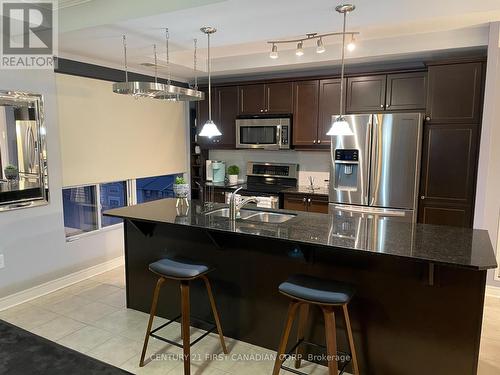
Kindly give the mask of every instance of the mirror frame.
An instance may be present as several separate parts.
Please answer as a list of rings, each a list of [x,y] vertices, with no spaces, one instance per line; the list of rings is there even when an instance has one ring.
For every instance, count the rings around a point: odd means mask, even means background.
[[[49,205],[49,189],[46,136],[47,130],[45,124],[44,114],[43,95],[20,91],[10,91],[0,90],[0,105],[4,105],[8,103],[33,103],[36,109],[35,114],[38,131],[40,170],[40,177],[42,192],[41,197],[14,200],[0,203],[0,212]]]

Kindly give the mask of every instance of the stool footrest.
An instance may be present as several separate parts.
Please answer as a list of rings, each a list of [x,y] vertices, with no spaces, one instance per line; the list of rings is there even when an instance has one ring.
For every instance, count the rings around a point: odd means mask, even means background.
[[[291,357],[293,352],[301,345],[305,345],[317,347],[326,350],[326,346],[301,339],[286,353],[286,357]],[[337,351],[337,356],[341,358],[345,358],[345,361],[339,361],[339,375],[344,374],[345,369],[352,359],[350,354],[341,351]],[[298,370],[294,368],[288,367],[284,365],[285,360],[281,366],[281,369],[294,373],[298,375],[309,375],[305,373]],[[317,364],[323,364],[321,362],[312,360],[314,361],[308,361]]]
[[[175,318],[167,322],[156,328],[150,332],[150,336],[162,341],[163,341],[180,348],[183,348],[183,345],[181,344],[156,334],[155,333],[160,330],[174,322],[179,321],[181,317],[181,314]],[[209,326],[209,329],[204,331],[204,333],[194,340],[195,341],[190,342],[190,346],[194,345],[204,338],[209,334],[215,330],[216,325],[207,322],[201,319],[191,317],[190,320],[200,322],[205,324]]]

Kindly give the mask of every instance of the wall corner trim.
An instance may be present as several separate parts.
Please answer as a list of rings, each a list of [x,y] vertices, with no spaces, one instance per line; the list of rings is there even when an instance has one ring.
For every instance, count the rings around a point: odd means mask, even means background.
[[[13,294],[2,298],[0,298],[0,311],[7,309],[53,292],[102,273],[106,272],[122,265],[124,265],[124,255],[105,262],[76,272],[62,277],[36,286]]]

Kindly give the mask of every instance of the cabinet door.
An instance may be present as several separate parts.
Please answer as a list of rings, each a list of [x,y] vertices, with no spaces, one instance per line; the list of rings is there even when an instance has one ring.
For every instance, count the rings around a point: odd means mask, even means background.
[[[229,86],[227,87],[219,87],[216,89],[217,107],[217,116],[218,122],[217,124],[222,134],[220,141],[217,145],[217,147],[231,148],[235,148],[235,122],[237,114],[238,102],[238,86]]]
[[[314,196],[312,195],[308,197],[308,211],[310,212],[323,213],[327,214],[328,212],[328,206],[329,202],[328,201],[328,197],[324,196]]]
[[[307,199],[305,196],[289,194],[285,194],[284,199],[284,209],[290,210],[301,211],[307,211]]]
[[[385,109],[386,77],[386,75],[376,75],[372,76],[347,78],[347,96],[346,109],[347,113],[378,112]]]
[[[311,81],[294,82],[294,106],[292,132],[294,146],[311,146],[316,145],[317,140],[318,124],[319,90],[319,80],[313,80]]]
[[[206,89],[202,90],[205,94],[205,100],[197,102],[197,118],[196,122],[197,130],[197,134],[200,132],[203,126],[208,119],[208,91]],[[197,138],[197,143],[201,146],[205,148],[210,148],[218,143],[216,141],[220,142],[220,137],[215,137],[211,138],[205,137],[201,137],[198,135]],[[212,88],[212,119],[217,122],[217,105],[216,101],[215,88]]]
[[[239,86],[239,115],[246,115],[259,114],[264,113],[266,108],[265,91],[265,84],[255,84],[253,85],[249,85]]]
[[[265,112],[275,114],[289,114],[293,112],[293,82],[284,82],[282,83],[272,83],[266,85],[266,105]]]
[[[427,76],[426,72],[419,72],[415,73],[391,74],[387,76],[386,110],[423,110],[426,108]]]
[[[319,144],[324,144],[329,145],[331,142],[331,137],[326,135],[330,128],[332,123],[332,117],[340,114],[340,87],[341,79],[329,79],[320,81],[319,108],[319,117],[318,134],[317,136]],[[345,108],[345,97],[344,99],[344,110]]]
[[[463,227],[471,227],[471,213],[472,209],[471,206],[464,205],[444,204],[427,202],[422,204],[419,210],[419,222],[427,224],[456,226]]]
[[[474,200],[477,160],[477,147],[478,137],[476,125],[425,125],[422,161],[422,170],[420,194],[419,218],[438,225],[440,219],[444,225],[452,220],[456,222],[463,220],[467,221],[467,226],[471,226],[472,209]]]
[[[469,63],[429,66],[428,75],[427,115],[430,119],[430,123],[463,123],[467,124],[478,123],[480,119],[481,90],[482,72],[482,63],[478,62]]]

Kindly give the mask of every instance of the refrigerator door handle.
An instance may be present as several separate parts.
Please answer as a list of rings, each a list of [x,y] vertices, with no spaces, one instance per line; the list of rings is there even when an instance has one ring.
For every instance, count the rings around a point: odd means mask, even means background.
[[[373,117],[371,129],[372,131],[371,141],[370,174],[369,179],[370,183],[369,196],[369,205],[371,206],[375,204],[376,196],[380,187],[379,164],[379,136],[378,132],[381,125],[378,120],[379,120],[377,115],[372,115]]]
[[[368,170],[368,178],[366,182],[365,195],[363,204],[367,205],[371,204],[369,203],[371,184],[370,178],[372,163],[372,156],[371,156],[373,144],[372,140],[373,136],[374,115],[370,115],[369,119],[368,128],[368,136],[366,142],[365,147],[367,151],[367,162],[366,162]]]

